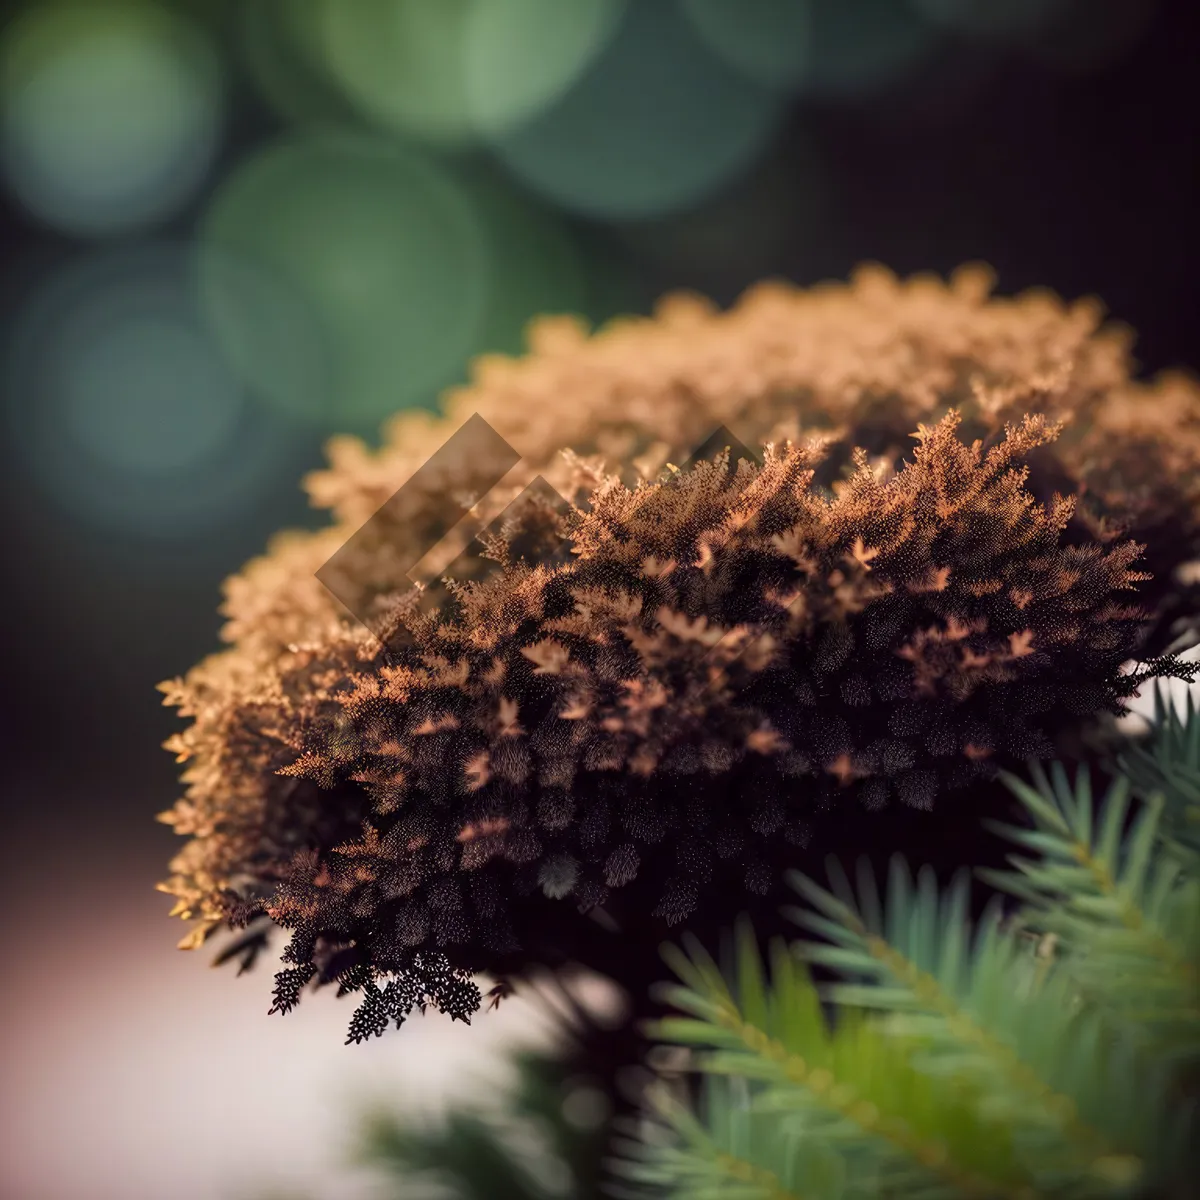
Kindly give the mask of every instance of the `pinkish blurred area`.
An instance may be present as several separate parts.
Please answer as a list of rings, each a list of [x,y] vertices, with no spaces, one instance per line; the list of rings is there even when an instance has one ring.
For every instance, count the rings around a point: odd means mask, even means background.
[[[232,966],[210,969],[211,952],[175,952],[180,926],[164,917],[168,899],[151,890],[156,862],[130,861],[123,884],[77,876],[47,911],[42,891],[26,883],[8,903],[25,908],[24,929],[5,933],[5,962],[19,964],[0,993],[0,1197],[9,1200],[240,1200],[286,1196],[349,1200],[381,1195],[372,1178],[346,1165],[358,1114],[376,1104],[428,1116],[454,1097],[497,1097],[508,1075],[504,1049],[547,1042],[552,1027],[535,1002],[517,994],[467,1027],[432,1012],[367,1045],[343,1045],[353,1001],[338,1001],[331,990],[310,996],[290,1015],[267,1017],[273,963],[266,961],[238,980]],[[580,993],[587,1003],[603,1003],[607,994],[598,981]]]

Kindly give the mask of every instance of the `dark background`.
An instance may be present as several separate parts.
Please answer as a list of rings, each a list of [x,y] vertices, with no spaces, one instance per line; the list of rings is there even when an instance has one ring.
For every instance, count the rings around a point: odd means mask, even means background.
[[[798,94],[767,150],[744,174],[685,210],[631,223],[557,213],[589,260],[616,264],[620,306],[646,311],[654,295],[679,286],[700,288],[725,304],[760,276],[779,275],[803,284],[846,275],[860,260],[880,260],[902,274],[984,259],[995,267],[1004,294],[1043,285],[1069,298],[1093,293],[1138,333],[1136,354],[1145,372],[1200,365],[1195,332],[1200,311],[1200,113],[1193,3],[1162,0],[1142,31],[1096,70],[1067,72],[1010,44],[951,36],[918,72],[864,98]],[[176,796],[176,766],[158,746],[177,725],[153,686],[217,648],[219,584],[283,525],[319,522],[296,485],[302,472],[320,464],[324,427],[295,430],[275,484],[232,518],[187,536],[146,536],[96,523],[58,502],[11,436],[0,447],[7,577],[1,600],[5,630],[0,925],[10,1050],[20,1039],[27,1074],[69,1091],[75,1068],[55,1046],[62,1029],[85,1027],[99,983],[136,990],[160,968],[183,980],[169,946],[184,930],[165,920],[169,901],[151,891],[176,843],[152,818]],[[7,338],[39,283],[94,249],[89,240],[51,229],[8,192],[0,192],[0,334]],[[186,241],[226,166],[275,134],[283,122],[234,65],[225,140],[209,177],[182,209],[144,236]],[[6,1134],[7,1151],[28,1156],[30,1123],[56,1121],[54,1094],[18,1097],[15,1085],[4,1100],[9,1117],[19,1103],[24,1141]],[[205,995],[255,993],[230,1020],[265,1021],[266,979],[261,976],[207,988]],[[38,1165],[12,1169],[7,1197],[30,1200]],[[9,411],[31,402],[9,371],[2,403]],[[819,164],[819,196],[798,186]],[[182,1177],[177,1197],[210,1195]],[[173,1037],[209,1037],[182,1019]],[[47,1181],[39,1196],[67,1196],[66,1185]],[[1075,4],[1080,19],[1108,4]],[[597,316],[618,305],[610,297],[596,303]]]

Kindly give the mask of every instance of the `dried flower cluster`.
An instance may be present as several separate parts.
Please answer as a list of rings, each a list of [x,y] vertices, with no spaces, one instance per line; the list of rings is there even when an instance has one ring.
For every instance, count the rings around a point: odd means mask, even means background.
[[[196,924],[185,945],[264,914],[293,933],[275,1004],[286,1011],[313,977],[365,993],[350,1036],[364,1038],[426,1002],[466,1018],[480,1000],[470,972],[494,966],[529,940],[527,898],[588,910],[640,877],[652,880],[656,917],[678,922],[725,879],[764,892],[780,845],[805,843],[827,809],[900,803],[926,809],[1008,761],[1051,753],[1056,735],[1097,711],[1115,711],[1146,675],[1187,670],[1161,658],[1137,676],[1119,671],[1182,593],[1173,575],[1200,543],[1200,391],[1178,377],[1147,386],[1130,381],[1126,336],[1098,326],[1096,309],[1039,295],[991,301],[983,272],[903,284],[874,269],[837,289],[759,288],[724,315],[691,298],[673,297],[654,319],[619,323],[588,340],[578,325],[555,318],[534,327],[529,358],[478,363],[476,384],[449,398],[447,419],[404,415],[376,456],[350,440],[333,443],[333,467],[310,480],[310,492],[338,518],[331,530],[286,536],[227,586],[228,649],[163,688],[192,724],[168,743],[186,766],[187,795],[164,818],[189,840],[164,887]],[[403,575],[453,489],[472,495],[472,461],[394,520],[380,508],[471,412],[478,412],[523,454],[521,479],[493,489],[482,508],[505,516],[479,537],[495,570],[462,569],[437,609]],[[378,616],[386,645],[335,601],[314,574],[355,533],[353,552],[338,564]],[[754,448],[752,460],[708,451],[682,470],[671,465],[723,424]]]

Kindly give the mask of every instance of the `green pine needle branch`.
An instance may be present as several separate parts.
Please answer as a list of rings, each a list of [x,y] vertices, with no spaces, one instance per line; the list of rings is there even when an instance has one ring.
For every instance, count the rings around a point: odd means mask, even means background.
[[[859,863],[855,887],[832,859],[829,891],[796,872],[789,879],[808,904],[788,913],[812,938],[772,945],[764,965],[752,930],[744,921],[736,930],[736,964],[724,974],[694,939],[663,951],[680,982],[663,989],[676,1014],[653,1025],[654,1038],[693,1050],[705,1081],[699,1114],[665,1090],[612,1166],[631,1187],[616,1194],[712,1200],[854,1200],[857,1196],[931,1200],[971,1197],[1023,1200],[1185,1195],[1189,1146],[1200,1140],[1196,1101],[1200,1035],[1200,721],[1190,700],[1184,718],[1165,712],[1161,697],[1151,739],[1120,757],[1120,773],[1097,806],[1086,768],[1071,782],[1062,766],[1032,768],[1032,783],[1005,778],[1032,818],[1033,828],[996,827],[1031,856],[1013,855],[1011,871],[978,874],[1025,905],[1009,920],[996,896],[973,931],[968,918],[968,875],[960,874],[943,894],[929,868],[912,878],[902,858],[893,859],[884,900],[866,863]],[[830,970],[837,982],[814,985],[808,963]]]

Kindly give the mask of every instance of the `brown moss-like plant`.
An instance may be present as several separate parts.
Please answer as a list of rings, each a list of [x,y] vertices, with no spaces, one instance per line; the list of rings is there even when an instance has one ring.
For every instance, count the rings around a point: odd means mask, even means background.
[[[966,805],[1000,765],[1054,752],[1056,740],[1099,712],[1115,712],[1145,677],[1189,671],[1166,657],[1125,675],[1121,664],[1150,650],[1187,599],[1178,573],[1200,541],[1200,391],[1176,376],[1151,386],[1130,382],[1125,335],[1097,328],[1097,311],[1039,295],[990,301],[982,272],[902,284],[874,269],[847,288],[757,290],[726,315],[677,297],[653,320],[620,323],[589,341],[569,322],[540,323],[528,360],[484,360],[475,385],[450,399],[447,418],[402,417],[378,456],[342,441],[309,488],[339,518],[332,530],[283,538],[228,586],[229,649],[164,688],[193,725],[168,743],[188,765],[188,793],[165,818],[190,839],[166,884],[197,945],[220,926],[267,919],[292,931],[275,1007],[286,1012],[313,978],[365,993],[350,1033],[358,1041],[427,1002],[466,1019],[481,999],[470,973],[548,957],[573,928],[561,918],[636,895],[626,913],[677,923],[702,904],[770,889],[781,861],[847,812]],[[566,503],[532,489],[483,540],[495,571],[468,564],[435,609],[403,576],[404,549],[424,534],[410,504],[403,526],[377,515],[340,568],[361,586],[383,642],[333,600],[313,574],[474,410],[524,454],[524,476],[488,496],[495,512],[539,473]],[[752,446],[754,462],[711,453],[683,470],[669,465],[721,424]],[[471,491],[471,462],[452,483]],[[430,490],[429,521],[446,493]]]

